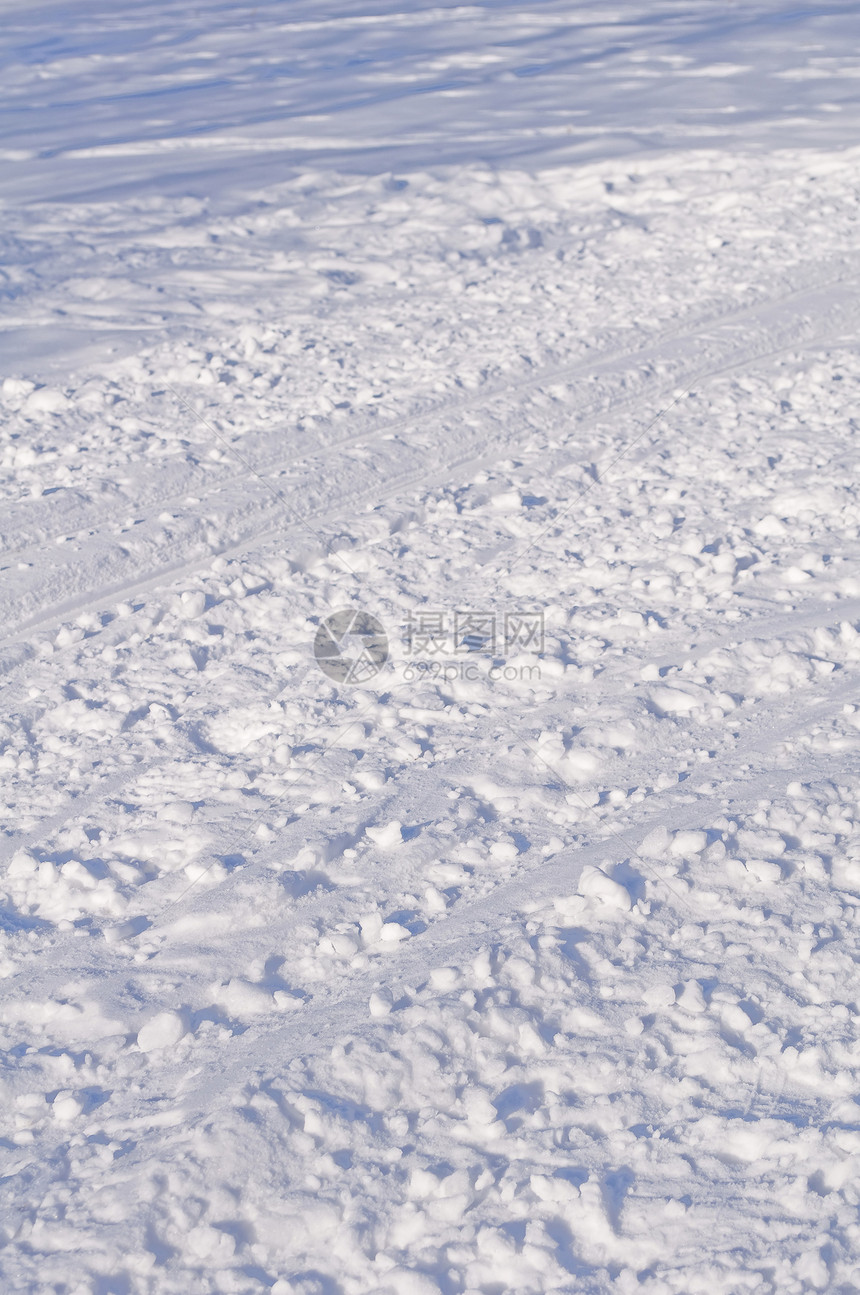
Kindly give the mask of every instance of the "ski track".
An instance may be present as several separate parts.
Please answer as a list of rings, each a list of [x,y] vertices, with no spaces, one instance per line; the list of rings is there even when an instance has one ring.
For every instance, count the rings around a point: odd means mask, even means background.
[[[615,368],[623,362],[656,360],[665,343],[706,333],[713,325],[736,324],[762,314],[766,307],[773,309],[810,294],[815,295],[829,288],[839,287],[856,278],[856,269],[847,269],[843,261],[841,273],[832,277],[817,272],[812,281],[761,301],[732,310],[716,310],[664,333],[655,340],[650,339],[639,348],[601,353],[561,365],[543,365],[533,378],[503,384],[489,383],[470,397],[447,401],[383,423],[372,423],[346,436],[333,440],[323,440],[291,454],[290,459],[264,460],[250,466],[240,459],[238,480],[246,480],[252,475],[276,478],[289,469],[322,453],[334,454],[352,445],[370,446],[401,432],[418,430],[425,424],[460,415],[499,397],[509,400],[523,396],[527,391],[539,391],[551,383],[570,380],[580,376],[594,376],[607,367]],[[101,509],[81,523],[77,530],[63,529],[28,547],[4,550],[4,559],[42,556],[47,548],[61,539],[76,539],[85,533],[91,539],[94,532],[116,523],[122,510],[116,509],[106,516]],[[181,493],[141,498],[152,512],[178,505],[203,483],[191,477]],[[208,412],[207,421],[191,408],[189,413],[205,422],[218,417],[217,407]],[[218,485],[204,492],[200,503],[213,493],[220,493],[224,486]]]
[[[413,490],[445,484],[455,472],[467,471],[485,463],[491,447],[493,459],[516,449],[516,442],[497,432],[471,444],[466,454],[448,459],[440,468],[402,471],[381,485],[373,485],[350,496],[334,496],[304,515],[293,516],[278,524],[271,521],[247,531],[237,543],[207,551],[205,557],[176,562],[135,580],[121,580],[81,594],[22,623],[14,638],[0,642],[0,651],[20,642],[20,635],[35,630],[43,630],[76,613],[106,610],[105,603],[123,598],[133,598],[160,587],[166,579],[187,576],[200,570],[215,557],[238,557],[276,531],[281,539],[289,536],[291,526],[296,535],[295,545],[304,532],[316,533],[313,523],[348,520],[350,511],[371,500],[378,504]],[[702,368],[699,356],[672,375],[671,383],[656,392],[642,392],[624,401],[609,401],[598,408],[567,411],[567,417],[575,419],[579,433],[610,422],[619,414],[647,403],[657,412],[673,390],[686,384],[697,386],[734,369],[749,368],[759,361],[799,347],[808,350],[821,349],[826,343],[822,336],[809,337],[809,322],[802,303],[797,312],[804,324],[791,338],[772,347],[770,337],[753,348],[747,341],[717,365]],[[641,363],[660,364],[661,347],[680,338],[713,340],[712,322],[708,321],[702,329],[669,334],[667,338],[642,350],[555,369],[528,382],[482,394],[482,405],[502,396],[507,402],[552,383],[569,380],[577,375],[597,375],[633,360]],[[360,433],[330,447],[333,457],[353,443],[369,448],[382,439],[393,437],[408,424],[414,430],[442,416],[435,411],[379,430],[374,438]],[[738,312],[745,318],[771,314],[790,301],[813,299],[835,285],[833,281]],[[270,512],[307,497],[304,491],[283,497],[278,489],[274,504],[262,494],[262,483],[254,482],[257,508]],[[829,296],[826,301],[827,316],[840,316],[840,308]],[[478,404],[471,400],[446,414],[451,418]],[[236,505],[235,513],[241,518],[252,504]],[[231,514],[224,527],[235,530],[237,523]],[[276,477],[280,469],[254,469]],[[843,279],[835,281],[851,301]],[[850,331],[850,319],[842,318],[841,326]],[[731,326],[739,321],[735,318],[719,321]],[[443,424],[441,431],[450,435],[452,429]],[[320,536],[322,554],[328,547]],[[626,372],[618,381],[625,386]],[[322,477],[332,475],[323,468]],[[450,438],[440,434],[440,442]]]

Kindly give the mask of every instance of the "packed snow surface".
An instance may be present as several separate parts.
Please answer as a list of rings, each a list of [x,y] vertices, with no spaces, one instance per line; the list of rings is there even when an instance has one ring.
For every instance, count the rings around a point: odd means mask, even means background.
[[[239,4],[5,3],[2,9],[2,457],[0,967],[3,1291],[69,1295],[458,1295],[803,1293],[860,1289],[860,684],[860,278],[857,12],[849,5],[567,3],[392,6],[389,0]]]

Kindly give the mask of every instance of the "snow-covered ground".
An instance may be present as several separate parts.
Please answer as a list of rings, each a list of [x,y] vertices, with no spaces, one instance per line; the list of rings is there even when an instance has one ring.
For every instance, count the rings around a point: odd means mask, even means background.
[[[3,797],[0,1022],[3,1098],[0,1287],[61,1295],[498,1295],[856,1291],[860,1286],[860,991],[860,448],[858,22],[852,6],[700,3],[393,5],[389,2],[4,4],[0,36],[2,532],[0,644]],[[389,643],[386,663],[343,683],[325,653],[327,619],[347,607],[377,618]],[[343,640],[351,663],[368,638]]]

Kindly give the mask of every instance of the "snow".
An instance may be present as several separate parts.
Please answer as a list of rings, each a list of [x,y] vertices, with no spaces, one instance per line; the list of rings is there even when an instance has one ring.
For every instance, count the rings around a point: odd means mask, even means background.
[[[856,1290],[858,1285],[860,798],[860,584],[857,62],[851,6],[691,3],[390,5],[388,0],[175,6],[5,2],[0,36],[2,197],[0,731],[5,818],[0,839],[3,1290],[72,1293],[262,1292],[339,1295]],[[319,626],[347,608],[350,615],[315,660]]]

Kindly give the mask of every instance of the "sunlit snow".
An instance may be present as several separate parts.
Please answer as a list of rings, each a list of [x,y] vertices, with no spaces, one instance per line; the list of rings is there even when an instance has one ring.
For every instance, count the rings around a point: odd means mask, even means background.
[[[84,1295],[729,1295],[860,1290],[860,1039],[855,975],[860,953],[860,300],[860,65],[856,5],[696,0],[392,5],[391,0],[0,3],[0,426],[2,433],[0,987],[3,1291]]]

